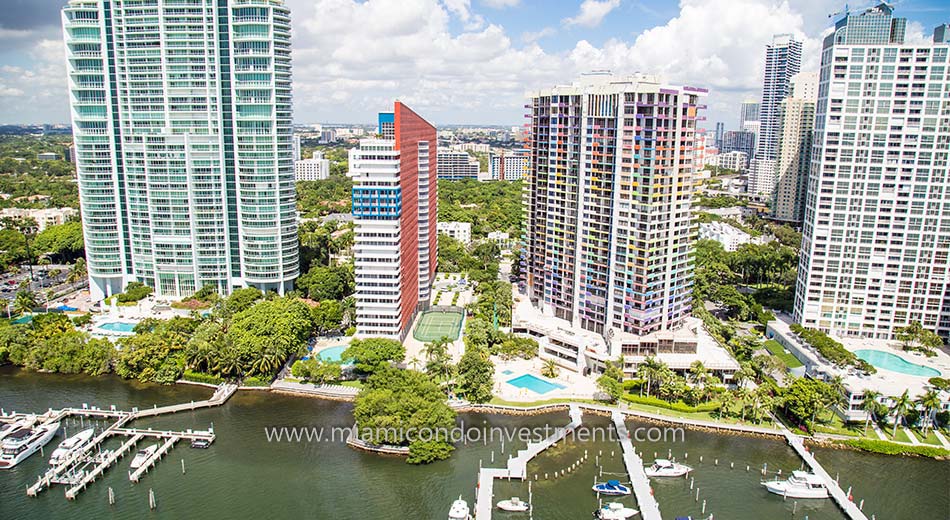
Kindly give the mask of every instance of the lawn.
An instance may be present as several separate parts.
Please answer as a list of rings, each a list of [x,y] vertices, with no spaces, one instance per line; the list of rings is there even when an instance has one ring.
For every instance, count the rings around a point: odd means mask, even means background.
[[[902,427],[897,428],[896,436],[891,436],[894,431],[892,425],[882,428],[886,439],[891,441],[909,443],[911,442],[905,433]]]
[[[767,340],[764,344],[765,348],[774,356],[781,360],[783,364],[790,368],[797,368],[803,366],[801,362],[794,356],[785,350],[783,346],[774,340]]]
[[[923,434],[920,429],[912,429],[913,432],[922,443],[942,447],[940,440],[936,436],[931,429],[928,429],[926,438]]]

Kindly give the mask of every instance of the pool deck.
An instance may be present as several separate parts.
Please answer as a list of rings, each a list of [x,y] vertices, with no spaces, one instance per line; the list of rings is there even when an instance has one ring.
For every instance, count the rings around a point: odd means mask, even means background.
[[[912,398],[924,393],[929,387],[928,379],[933,376],[925,376],[911,375],[877,367],[877,373],[866,376],[861,376],[854,374],[843,374],[845,384],[850,388],[877,391],[886,396],[898,395],[906,388]],[[936,356],[928,357],[918,352],[904,351],[898,342],[857,338],[848,338],[834,337],[839,341],[850,351],[871,350],[884,352],[901,358],[909,363],[926,367],[939,371],[942,377],[950,377],[950,357],[943,350],[937,349]]]
[[[526,360],[521,359],[505,360],[493,355],[492,359],[496,367],[494,378],[493,394],[499,398],[511,402],[530,402],[549,399],[592,399],[595,393],[599,391],[594,380],[564,369],[554,379],[541,376],[542,361],[537,358]],[[560,385],[564,388],[558,388],[542,393],[536,392],[530,389],[512,385],[508,381],[526,375],[530,375],[553,384]]]

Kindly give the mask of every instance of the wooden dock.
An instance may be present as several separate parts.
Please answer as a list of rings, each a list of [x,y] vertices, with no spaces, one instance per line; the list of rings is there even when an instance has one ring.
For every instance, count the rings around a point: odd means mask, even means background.
[[[475,505],[475,520],[490,520],[494,506],[493,499],[493,485],[494,479],[525,479],[527,475],[527,463],[546,449],[563,439],[580,425],[582,421],[582,412],[579,407],[573,405],[568,409],[572,421],[563,428],[557,429],[552,435],[540,442],[534,443],[529,443],[525,449],[519,450],[516,456],[509,459],[506,468],[481,468],[479,472],[477,493]]]
[[[852,497],[842,490],[837,481],[831,477],[818,462],[812,453],[807,449],[801,436],[796,435],[786,428],[783,427],[783,432],[789,444],[804,461],[815,475],[819,476],[824,481],[827,488],[833,499],[849,519],[854,520],[868,520],[868,518],[858,506],[853,502]]]
[[[649,481],[645,473],[643,461],[634,448],[624,421],[624,414],[617,412],[612,412],[613,423],[618,433],[623,453],[623,461],[630,478],[641,516],[645,520],[662,520],[659,505],[653,494]]]
[[[181,438],[177,436],[171,436],[138,468],[129,473],[129,480],[134,483],[138,483],[142,475],[144,474],[164,456]]]
[[[37,478],[36,482],[27,488],[27,495],[34,496],[55,484],[65,484],[70,486],[66,491],[66,499],[73,499],[144,438],[164,439],[162,446],[141,467],[128,476],[135,483],[180,440],[202,440],[212,442],[216,439],[213,428],[206,431],[177,431],[131,428],[124,427],[135,419],[222,405],[235,393],[238,387],[232,384],[221,384],[209,399],[142,410],[123,411],[113,408],[105,410],[94,407],[51,409],[38,417],[38,421],[44,423],[57,422],[71,416],[79,416],[102,419],[114,419],[113,423],[101,432],[84,448],[73,453],[70,457]],[[120,436],[128,438],[116,451],[97,451],[102,443],[113,436]],[[5,414],[2,418],[7,422],[28,416],[25,414]]]

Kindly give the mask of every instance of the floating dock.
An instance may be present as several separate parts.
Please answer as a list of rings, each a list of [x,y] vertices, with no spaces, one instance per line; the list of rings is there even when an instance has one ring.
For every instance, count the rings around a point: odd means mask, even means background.
[[[563,428],[557,429],[552,435],[540,442],[534,443],[529,443],[525,449],[519,451],[516,456],[509,459],[506,468],[481,468],[479,472],[477,493],[475,505],[475,520],[490,520],[494,506],[493,501],[493,483],[495,478],[504,479],[514,478],[524,480],[527,475],[527,463],[546,449],[565,438],[568,434],[581,425],[582,421],[582,412],[578,406],[570,405],[569,412],[572,421]]]
[[[175,431],[150,429],[126,428],[126,424],[136,419],[222,405],[237,391],[237,384],[221,384],[208,400],[185,403],[143,410],[121,411],[112,407],[109,411],[93,407],[51,409],[41,415],[36,415],[38,422],[45,423],[57,422],[71,416],[76,416],[100,419],[111,419],[115,421],[101,432],[85,447],[72,453],[70,457],[37,478],[36,482],[27,488],[27,495],[34,496],[56,484],[67,485],[66,498],[73,499],[145,438],[165,439],[164,443],[142,466],[129,474],[130,481],[136,482],[152,467],[180,440],[201,440],[212,442],[216,439],[213,429],[205,431]],[[101,450],[102,443],[113,437],[127,438],[117,450]],[[10,414],[0,417],[4,421],[11,421],[28,416],[25,414]]]
[[[624,421],[624,414],[617,412],[612,412],[613,423],[618,433],[623,453],[623,461],[630,478],[641,516],[645,520],[662,520],[659,505],[653,494],[649,481],[645,473],[643,461],[634,448]]]

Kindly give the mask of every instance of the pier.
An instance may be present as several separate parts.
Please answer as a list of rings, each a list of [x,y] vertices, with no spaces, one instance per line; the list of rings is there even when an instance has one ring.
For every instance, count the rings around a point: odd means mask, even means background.
[[[796,435],[786,428],[783,428],[783,432],[789,444],[804,461],[815,475],[819,476],[824,482],[831,496],[848,518],[852,520],[868,520],[868,518],[859,507],[855,504],[850,496],[842,490],[837,481],[831,477],[818,462],[814,456],[807,448],[802,437]]]
[[[56,484],[67,485],[66,498],[73,499],[145,438],[153,438],[165,441],[142,466],[129,474],[130,481],[137,482],[152,467],[180,440],[200,440],[213,442],[216,438],[212,427],[205,431],[175,431],[124,427],[135,419],[222,405],[235,393],[238,387],[233,384],[221,384],[209,399],[142,410],[123,411],[114,409],[104,410],[93,407],[50,409],[46,413],[35,416],[40,423],[58,422],[70,416],[115,420],[83,448],[75,451],[60,464],[47,470],[27,490],[27,496],[34,496]],[[117,450],[101,450],[102,443],[111,438],[120,436],[126,439]],[[27,414],[4,414],[0,420],[11,421],[28,416]]]
[[[662,520],[658,502],[653,495],[648,478],[645,473],[642,459],[636,452],[625,424],[623,414],[615,411],[611,414],[613,423],[618,433],[623,453],[623,461],[631,482],[640,512],[641,517],[645,520]]]
[[[525,449],[519,450],[517,456],[509,458],[506,468],[483,468],[479,469],[478,484],[475,506],[475,520],[490,520],[494,506],[493,499],[493,482],[495,478],[504,479],[514,478],[524,480],[527,475],[527,463],[539,454],[564,438],[582,423],[582,411],[578,406],[570,405],[569,412],[571,422],[563,428],[559,428],[550,436],[540,442],[534,443],[529,443]]]

